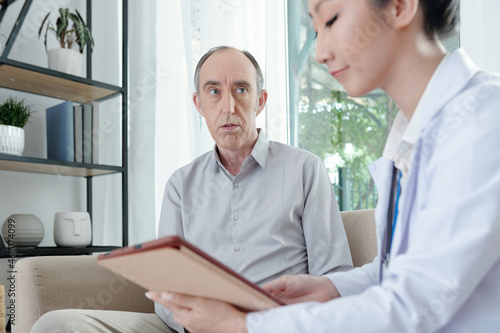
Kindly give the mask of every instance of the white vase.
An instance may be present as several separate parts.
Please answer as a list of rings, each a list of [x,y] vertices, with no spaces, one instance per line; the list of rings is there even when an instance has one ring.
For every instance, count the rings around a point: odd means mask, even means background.
[[[32,214],[13,214],[6,219],[2,228],[2,235],[7,246],[8,247],[13,247],[17,248],[26,247],[36,247],[43,239],[45,233],[43,224],[38,217]]]
[[[56,244],[61,247],[84,247],[90,244],[92,235],[90,217],[89,212],[58,212],[55,214],[54,225],[54,240]]]
[[[25,136],[24,129],[18,127],[6,125],[0,125],[0,153],[15,155],[21,156],[24,149],[25,141]]]
[[[81,75],[83,59],[83,54],[77,51],[71,49],[61,48],[56,48],[48,51],[48,68],[54,70],[62,72],[73,75]]]

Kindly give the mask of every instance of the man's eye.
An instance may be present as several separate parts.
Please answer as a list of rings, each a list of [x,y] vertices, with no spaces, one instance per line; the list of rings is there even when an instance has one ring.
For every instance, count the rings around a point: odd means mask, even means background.
[[[208,92],[210,95],[218,95],[219,93],[219,91],[218,90],[213,88],[214,89],[209,89]]]
[[[338,19],[338,14],[339,13],[335,14],[333,18],[326,22],[325,26],[328,27],[332,26],[334,22]]]
[[[236,92],[240,93],[244,93],[247,92],[247,89],[242,87],[241,88],[237,88]]]

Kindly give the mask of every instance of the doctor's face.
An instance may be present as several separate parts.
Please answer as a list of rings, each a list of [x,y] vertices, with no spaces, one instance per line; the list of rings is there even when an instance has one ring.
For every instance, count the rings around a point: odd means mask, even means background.
[[[205,118],[207,126],[214,140],[219,148],[235,152],[253,148],[258,136],[256,128],[256,118],[264,107],[268,93],[264,90],[257,92],[257,76],[255,68],[249,59],[241,51],[230,49],[215,52],[205,62],[200,71],[199,94],[192,95],[194,102],[200,114]]]
[[[318,62],[327,66],[330,74],[341,83],[347,93],[353,96],[362,96],[377,88],[382,88],[390,75],[391,66],[397,54],[394,52],[397,41],[397,37],[394,31],[384,19],[383,13],[372,5],[372,0],[309,0],[309,13],[313,20],[314,28],[317,33],[316,58]]]

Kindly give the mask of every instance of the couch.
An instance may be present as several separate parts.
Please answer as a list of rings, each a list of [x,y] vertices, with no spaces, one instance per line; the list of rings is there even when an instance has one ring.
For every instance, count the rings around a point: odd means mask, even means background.
[[[128,311],[148,313],[154,312],[154,304],[143,295],[147,291],[103,268],[96,263],[97,256],[54,256],[52,257],[39,257],[23,258],[16,263],[17,276],[16,315],[16,325],[12,326],[12,333],[28,333],[36,320],[46,312],[59,309],[95,309]],[[362,210],[350,212],[341,212],[355,268],[371,261],[376,255],[376,245],[374,215],[373,210]]]

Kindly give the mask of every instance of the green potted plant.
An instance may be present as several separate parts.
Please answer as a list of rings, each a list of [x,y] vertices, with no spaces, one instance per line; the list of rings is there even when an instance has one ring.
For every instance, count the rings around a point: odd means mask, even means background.
[[[17,98],[9,97],[6,101],[0,104],[0,153],[16,155],[22,155],[24,148],[25,137],[23,128],[26,124],[29,118],[33,112],[30,105],[26,105],[23,99],[18,102]]]
[[[80,75],[83,55],[82,54],[86,45],[90,45],[90,52],[93,51],[94,42],[92,34],[89,28],[88,28],[79,12],[75,10],[76,13],[70,13],[68,8],[59,8],[59,14],[55,27],[49,19],[50,11],[42,21],[38,34],[40,39],[45,26],[44,43],[48,56],[49,68],[75,75]],[[50,30],[55,35],[60,47],[52,50],[47,50],[47,36]],[[78,51],[74,50],[78,45]]]

